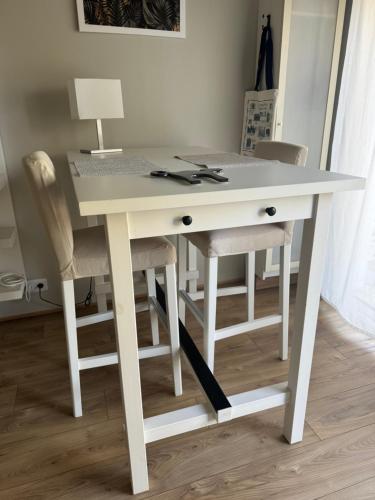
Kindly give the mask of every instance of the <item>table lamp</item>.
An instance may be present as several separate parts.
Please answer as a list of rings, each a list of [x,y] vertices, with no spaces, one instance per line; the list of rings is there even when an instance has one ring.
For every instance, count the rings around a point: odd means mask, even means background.
[[[104,149],[102,126],[102,119],[124,118],[121,82],[119,79],[100,79],[76,78],[68,82],[68,87],[71,115],[73,119],[78,119],[82,120],[95,119],[97,125],[98,145],[98,149],[88,150],[81,150],[82,153],[96,154],[122,152],[122,148],[110,149]]]

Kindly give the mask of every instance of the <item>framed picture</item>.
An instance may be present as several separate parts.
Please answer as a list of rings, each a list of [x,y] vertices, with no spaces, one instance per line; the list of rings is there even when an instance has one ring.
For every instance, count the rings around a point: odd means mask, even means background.
[[[123,34],[149,35],[165,37],[170,37],[185,38],[186,34],[186,0],[76,0],[78,13],[79,29],[82,32],[89,32]]]
[[[244,115],[242,139],[241,153],[245,155],[253,155],[255,148],[258,141],[267,140],[272,140],[274,137],[277,118],[278,89],[261,91],[247,91],[245,95]]]

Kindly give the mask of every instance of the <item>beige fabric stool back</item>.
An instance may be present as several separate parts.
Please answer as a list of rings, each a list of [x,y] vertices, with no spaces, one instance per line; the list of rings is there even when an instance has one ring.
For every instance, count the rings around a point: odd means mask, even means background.
[[[277,160],[281,162],[304,167],[306,164],[308,152],[308,148],[303,145],[299,145],[276,141],[261,141],[256,144],[254,155],[255,157],[268,160]],[[292,238],[295,221],[290,221],[277,224],[288,234],[289,238]]]
[[[305,146],[276,141],[261,141],[256,144],[254,156],[258,158],[270,160],[277,160],[281,162],[299,166],[305,166],[306,164],[308,152],[308,148]]]
[[[58,263],[59,270],[63,280],[66,274],[71,274],[70,270],[73,264],[73,233],[71,221],[65,196],[63,192],[57,183],[54,165],[48,155],[42,151],[37,151],[24,158],[24,163],[26,172],[30,181],[40,213],[53,247]]]
[[[113,311],[76,317],[76,308],[74,288],[74,280],[110,274],[109,258],[104,226],[96,226],[73,230],[65,196],[58,184],[55,169],[49,156],[40,150],[24,158],[25,169],[45,226],[57,258],[61,279],[63,305],[74,416],[78,417],[82,416],[82,407],[80,371],[118,363],[118,352],[79,357],[77,328],[113,319]],[[175,265],[176,259],[175,247],[163,237],[132,240],[131,247],[133,270],[145,270],[147,285],[147,307],[150,311],[153,346],[139,349],[139,359],[160,356],[170,353],[171,357],[175,394],[180,396],[182,389]],[[165,318],[162,307],[157,300],[155,281],[155,267],[164,268],[165,275],[167,319],[170,341],[169,345],[159,344],[158,317]]]

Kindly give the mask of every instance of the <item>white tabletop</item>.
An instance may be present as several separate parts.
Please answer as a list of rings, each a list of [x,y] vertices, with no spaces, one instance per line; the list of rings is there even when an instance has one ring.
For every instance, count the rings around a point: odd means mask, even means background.
[[[164,178],[155,178],[145,174],[141,175],[103,176],[81,177],[75,172],[74,165],[71,169],[74,187],[81,215],[93,215],[200,205],[218,204],[242,201],[326,193],[349,190],[364,189],[366,179],[308,168],[303,168],[280,163],[271,162],[260,166],[243,166],[224,168],[223,174],[230,179],[228,183],[203,182],[197,185],[191,185]],[[159,169],[174,170],[192,170],[194,166],[186,162],[173,158],[177,155],[201,154],[218,152],[207,148],[195,147],[177,147],[127,149],[124,154],[128,156],[141,156],[157,165]],[[70,163],[88,156],[77,152],[70,152],[67,157]]]

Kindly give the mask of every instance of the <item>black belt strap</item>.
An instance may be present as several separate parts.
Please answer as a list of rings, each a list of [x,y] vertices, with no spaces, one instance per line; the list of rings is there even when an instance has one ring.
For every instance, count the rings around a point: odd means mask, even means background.
[[[191,337],[182,322],[179,319],[179,328],[180,344],[201,386],[215,411],[217,412],[231,407],[230,403],[199,351]],[[166,302],[164,292],[156,279],[156,293],[157,299],[166,314]]]

